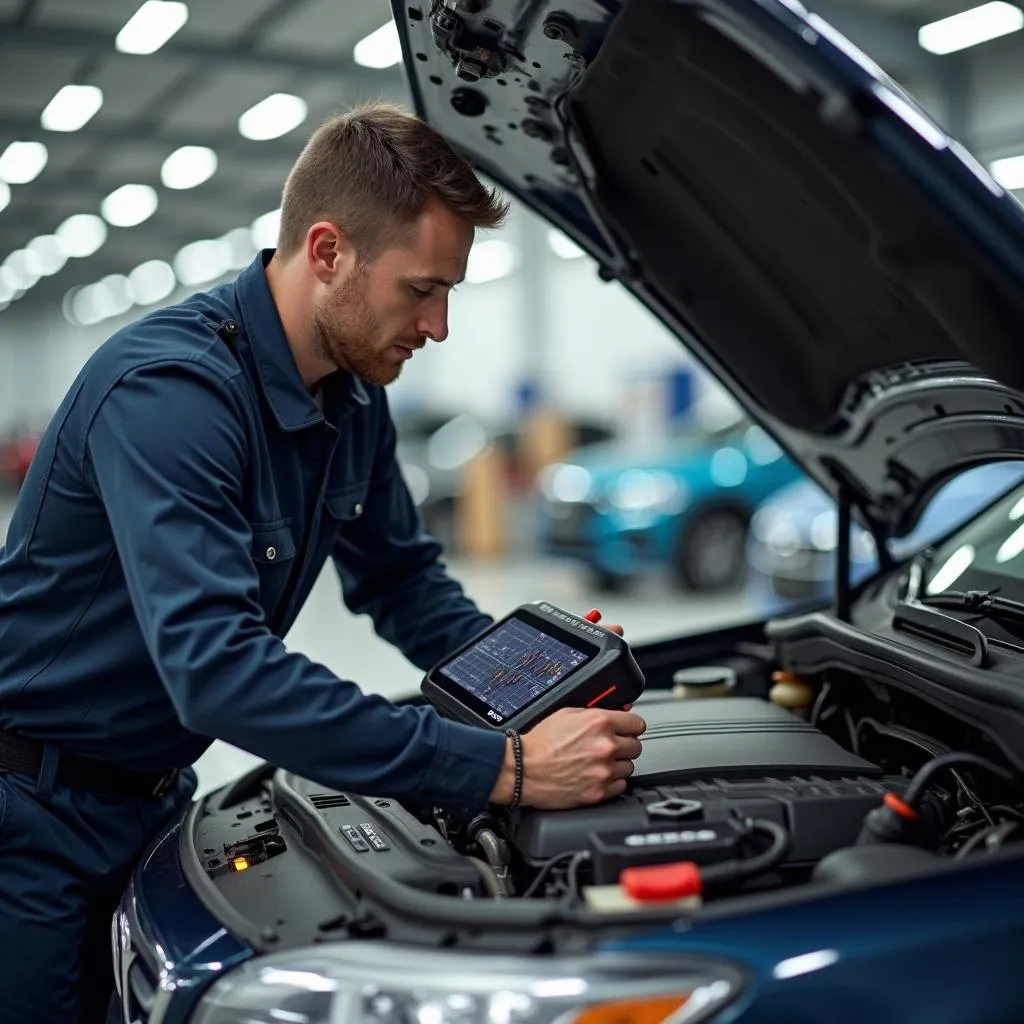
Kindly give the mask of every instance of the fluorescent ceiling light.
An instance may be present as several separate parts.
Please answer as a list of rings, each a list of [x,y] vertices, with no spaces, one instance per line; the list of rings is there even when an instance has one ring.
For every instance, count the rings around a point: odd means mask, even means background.
[[[0,179],[11,184],[25,184],[34,180],[45,167],[48,157],[48,151],[44,144],[32,141],[14,141],[9,144],[0,157]]]
[[[43,128],[51,131],[70,132],[80,130],[96,113],[103,104],[103,93],[98,87],[90,85],[65,85],[57,93],[42,112],[40,121]]]
[[[553,253],[563,259],[572,259],[585,255],[585,251],[562,232],[556,229],[550,229],[547,235],[548,244]]]
[[[515,268],[517,260],[517,250],[509,243],[498,238],[475,244],[470,252],[465,279],[469,283],[484,283],[509,275]]]
[[[6,301],[10,301],[18,297],[23,291],[20,286],[20,277],[11,269],[4,265],[0,264],[0,292],[9,296]]]
[[[114,312],[112,315],[120,315],[126,312],[132,307],[134,299],[131,287],[127,277],[119,274],[113,274],[105,277],[99,282],[99,286],[105,289]]]
[[[919,46],[935,54],[943,55],[964,49],[1019,30],[1024,27],[1024,12],[1014,5],[1000,0],[993,0],[980,6],[923,26],[918,31]]]
[[[240,227],[232,230],[223,235],[220,240],[227,248],[229,263],[229,269],[237,270],[245,268],[254,258],[257,251],[253,241],[251,228]]]
[[[228,246],[221,239],[209,239],[193,242],[183,247],[174,258],[174,270],[178,279],[183,285],[191,286],[212,282],[230,270],[230,254]]]
[[[4,260],[3,267],[13,276],[15,287],[20,290],[28,290],[36,284],[42,275],[42,270],[39,258],[36,254],[26,249],[21,249],[13,252]]]
[[[126,184],[108,195],[101,203],[101,213],[108,223],[121,227],[133,227],[145,221],[157,210],[158,198],[156,191],[150,186],[142,184]]]
[[[398,63],[401,58],[401,49],[396,23],[392,20],[370,34],[356,44],[353,51],[353,59],[362,66],[377,69],[388,68]]]
[[[93,326],[108,317],[116,314],[109,295],[102,285],[98,283],[84,286],[76,291],[70,304],[74,322],[82,326]]]
[[[92,255],[104,244],[108,235],[107,225],[100,217],[93,214],[76,214],[66,219],[57,229],[55,234],[68,258],[83,258]]]
[[[188,4],[174,0],[146,0],[118,33],[115,40],[115,47],[120,52],[143,55],[151,54],[161,48],[188,20]]]
[[[216,171],[218,164],[217,155],[211,148],[200,146],[183,146],[171,153],[164,162],[161,169],[161,180],[165,187],[178,190],[189,189],[197,186],[208,180]]]
[[[19,290],[17,287],[14,274],[8,271],[4,268],[0,266],[0,307],[4,307],[12,301]]]
[[[4,210],[9,205],[11,197],[11,192],[9,186],[2,180],[0,180],[0,211]]]
[[[1024,154],[993,161],[990,166],[990,171],[995,180],[1005,189],[1024,189]]]
[[[51,276],[61,270],[67,261],[68,257],[56,235],[43,235],[33,239],[26,245],[26,249],[38,258],[41,276]]]
[[[145,262],[136,267],[128,276],[128,280],[134,300],[138,304],[144,306],[160,302],[172,293],[177,283],[173,269],[167,262],[153,259]]]
[[[72,294],[69,304],[65,298],[65,305],[70,305],[72,321],[84,326],[92,326],[106,319],[120,315],[128,311],[133,303],[133,294],[128,278],[123,275],[109,275],[100,281],[83,287]]]
[[[263,141],[277,138],[291,131],[305,120],[308,112],[307,103],[301,98],[292,94],[275,93],[251,107],[240,116],[238,122],[238,130],[243,137],[256,141]]]
[[[276,247],[278,243],[278,237],[281,213],[280,209],[276,209],[258,217],[252,223],[250,229],[252,241],[257,250]]]

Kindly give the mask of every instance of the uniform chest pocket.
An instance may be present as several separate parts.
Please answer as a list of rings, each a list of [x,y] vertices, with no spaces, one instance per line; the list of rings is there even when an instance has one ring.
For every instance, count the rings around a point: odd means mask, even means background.
[[[296,545],[290,526],[286,524],[277,524],[272,526],[262,525],[252,527],[252,555],[259,580],[258,600],[269,620],[273,619],[284,596],[296,560]]]
[[[293,560],[296,554],[295,542],[289,525],[284,524],[269,526],[252,526],[252,557],[259,567],[283,564]]]
[[[367,495],[369,487],[369,481],[364,479],[328,493],[325,497],[325,507],[329,516],[342,524],[348,524],[359,520],[364,516]]]

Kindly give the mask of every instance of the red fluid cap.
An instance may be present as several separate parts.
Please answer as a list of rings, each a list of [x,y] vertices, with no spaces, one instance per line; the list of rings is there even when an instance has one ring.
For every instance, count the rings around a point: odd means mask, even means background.
[[[678,862],[673,864],[644,866],[624,869],[620,874],[620,885],[627,895],[636,901],[649,902],[675,900],[700,895],[702,891],[702,882],[699,868],[694,862]]]
[[[591,623],[595,623],[599,621],[601,617],[601,613],[596,609],[592,609],[585,614],[583,618]]]
[[[888,791],[883,798],[884,804],[907,821],[918,819],[918,812],[912,807],[907,804],[894,793]]]

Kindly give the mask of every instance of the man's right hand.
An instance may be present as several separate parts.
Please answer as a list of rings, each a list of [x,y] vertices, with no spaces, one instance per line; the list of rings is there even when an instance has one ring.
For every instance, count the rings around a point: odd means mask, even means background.
[[[632,712],[595,709],[565,708],[544,719],[522,737],[523,757],[523,780],[522,805],[545,809],[561,809],[596,803],[621,794],[634,770],[633,760],[641,753],[640,737],[647,725],[640,716]],[[509,803],[514,785],[514,760],[509,739],[504,764],[491,797],[496,803]]]

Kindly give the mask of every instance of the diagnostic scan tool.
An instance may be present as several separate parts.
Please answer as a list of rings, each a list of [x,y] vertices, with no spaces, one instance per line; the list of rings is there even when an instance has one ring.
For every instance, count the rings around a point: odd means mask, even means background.
[[[445,716],[467,724],[502,729],[523,730],[562,707],[594,707],[618,709],[635,701],[644,691],[644,678],[624,638],[594,623],[543,601],[521,606],[434,667],[425,678],[421,688],[425,698]]]

